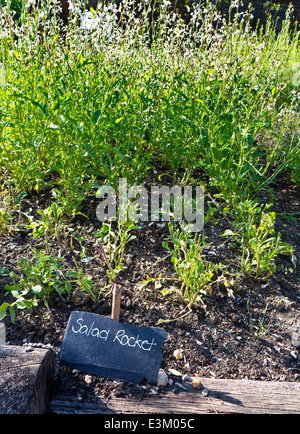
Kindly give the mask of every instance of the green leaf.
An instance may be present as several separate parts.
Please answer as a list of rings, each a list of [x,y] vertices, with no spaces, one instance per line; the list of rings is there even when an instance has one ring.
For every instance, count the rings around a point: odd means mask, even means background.
[[[225,230],[225,232],[221,235],[224,236],[233,236],[236,234],[231,230]]]
[[[170,245],[166,242],[163,242],[162,245],[162,247],[168,250],[170,249],[169,246]]]
[[[94,124],[96,125],[100,119],[102,114],[102,111],[100,110],[98,110],[94,112],[92,116]]]
[[[17,304],[18,309],[32,308],[31,307],[31,306],[30,302],[24,299],[22,301],[18,301],[16,302]]]
[[[79,215],[80,215],[88,219],[88,216],[85,214],[79,211],[78,211],[74,214]]]
[[[36,294],[41,292],[43,288],[41,285],[34,285],[36,286],[32,286],[32,292]]]
[[[8,268],[4,266],[5,267],[0,268],[0,276],[3,276],[5,274],[9,273],[9,272]]]
[[[21,285],[16,283],[13,284],[15,285],[5,285],[4,289],[8,291],[12,291],[17,290],[19,289]]]
[[[77,272],[72,270],[68,270],[66,276],[69,277],[77,277],[78,275],[78,273]]]
[[[6,314],[6,310],[10,305],[11,304],[4,302],[6,303],[3,303],[0,307],[0,321],[4,318]]]
[[[200,99],[196,99],[196,101],[200,103],[200,104],[207,114],[210,114],[210,111],[208,107],[204,102],[204,101]]]
[[[65,284],[65,288],[68,294],[70,294],[72,290],[72,285],[70,281],[67,281]]]
[[[11,305],[10,308],[10,317],[13,324],[15,321],[15,315],[14,306]]]

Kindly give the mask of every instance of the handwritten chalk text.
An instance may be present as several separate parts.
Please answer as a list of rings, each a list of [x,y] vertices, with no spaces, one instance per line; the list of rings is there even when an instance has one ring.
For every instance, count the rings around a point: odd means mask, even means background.
[[[122,345],[127,345],[130,347],[137,347],[145,351],[150,351],[153,345],[157,345],[154,342],[154,338],[153,338],[151,343],[147,340],[145,340],[139,339],[139,335],[135,336],[129,337],[125,334],[125,330],[119,330],[116,334],[114,339],[113,342],[117,341]]]
[[[85,334],[86,336],[90,336],[97,337],[102,339],[107,340],[110,330],[104,330],[106,329],[100,330],[94,326],[94,321],[91,326],[87,326],[86,324],[82,324],[80,323],[84,321],[83,320],[82,318],[80,318],[76,321],[78,325],[79,323],[79,328],[75,329],[74,325],[73,327],[72,325],[72,330],[74,333]]]
[[[113,337],[111,343],[117,343],[123,346],[127,346],[133,348],[138,348],[144,351],[151,351],[152,347],[157,345],[152,337],[151,341],[145,339],[143,340],[139,335],[135,336],[128,336],[125,331],[126,330],[121,329],[111,335],[115,337]],[[109,336],[111,331],[110,329],[101,329],[95,326],[95,321],[90,325],[84,324],[83,318],[78,318],[76,322],[77,324],[72,326],[73,333],[97,338],[102,339],[108,341]]]

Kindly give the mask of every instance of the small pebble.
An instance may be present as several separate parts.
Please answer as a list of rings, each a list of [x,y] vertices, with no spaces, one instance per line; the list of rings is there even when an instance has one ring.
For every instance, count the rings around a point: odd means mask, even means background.
[[[290,353],[294,359],[297,359],[298,358],[297,354],[293,351],[290,352]]]
[[[159,369],[157,380],[157,386],[166,386],[168,383],[168,376],[163,369]]]
[[[199,389],[203,388],[202,384],[199,379],[200,378],[195,377],[194,379],[193,377],[192,384],[193,388],[198,389],[196,390],[201,390]]]
[[[151,395],[156,395],[159,393],[153,389],[150,390]]]
[[[79,290],[75,290],[72,295],[72,302],[73,302],[75,306],[82,306],[88,303],[90,299],[89,296],[89,295],[78,289]]]
[[[300,333],[294,333],[291,338],[291,342],[293,346],[298,347],[300,346]]]
[[[171,368],[169,368],[169,372],[173,375],[175,376],[179,376],[182,377],[183,375],[182,373],[175,369]]]
[[[187,382],[192,381],[194,380],[189,376],[190,375],[185,374],[184,374],[182,378],[183,383],[184,382],[189,381]]]
[[[186,390],[188,389],[181,384],[182,383],[175,382],[175,385],[179,388],[184,389],[182,390]]]
[[[183,358],[183,354],[182,354],[181,350],[177,349],[173,352],[174,357],[178,360],[182,359]]]
[[[214,251],[208,251],[208,255],[214,256],[218,256],[217,255]]]
[[[92,376],[90,375],[86,375],[84,378],[86,383],[89,384],[91,384],[92,380]]]
[[[201,395],[208,396],[209,392],[209,391],[206,387],[201,393],[203,394]]]

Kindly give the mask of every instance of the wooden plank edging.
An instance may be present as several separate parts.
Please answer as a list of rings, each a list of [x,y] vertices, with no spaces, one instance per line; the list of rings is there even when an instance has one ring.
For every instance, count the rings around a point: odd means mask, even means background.
[[[202,414],[213,413],[274,414],[279,413],[300,414],[300,382],[276,382],[245,380],[236,380],[209,378],[200,378],[203,388],[199,390],[193,389],[191,383],[183,383],[186,390],[177,388],[177,393],[174,393],[174,387],[168,385],[163,392],[157,395],[146,397],[142,401],[133,398],[115,397],[105,400],[95,396],[93,400],[86,400],[78,401],[77,397],[61,393],[47,404],[53,381],[54,357],[52,351],[48,349],[5,345],[0,346],[0,414],[18,414],[23,413],[32,414],[47,413],[116,414]]]
[[[27,347],[8,345],[0,345],[0,414],[44,414],[47,405],[53,381],[54,361],[53,352],[48,349]]]
[[[76,396],[72,397],[62,395],[50,401],[48,409],[51,413],[108,414],[197,414],[220,413],[264,414],[300,414],[300,383],[284,382],[272,382],[245,380],[233,380],[221,379],[199,378],[204,387],[205,392],[193,389],[191,385],[186,384],[187,390],[181,390],[177,394],[166,388],[167,393],[145,398],[141,401],[133,398],[128,398],[113,397],[107,401],[103,401],[100,397],[92,402],[84,401],[78,402]]]

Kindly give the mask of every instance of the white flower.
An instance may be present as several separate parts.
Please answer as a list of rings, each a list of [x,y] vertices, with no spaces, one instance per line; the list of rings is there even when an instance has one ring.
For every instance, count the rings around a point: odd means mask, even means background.
[[[30,8],[30,7],[35,5],[35,0],[27,0],[27,3],[25,4],[25,8]]]
[[[231,4],[229,8],[230,11],[233,8],[238,8],[239,6],[243,6],[243,2],[239,0],[234,0]]]

